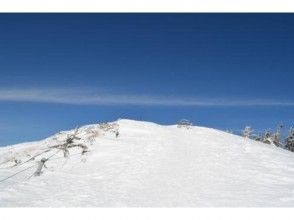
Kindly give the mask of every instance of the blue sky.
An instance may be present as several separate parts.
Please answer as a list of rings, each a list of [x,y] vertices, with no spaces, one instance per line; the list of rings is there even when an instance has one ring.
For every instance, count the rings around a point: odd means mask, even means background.
[[[81,125],[125,118],[152,121],[164,124],[172,124],[182,118],[187,118],[199,125],[223,129],[239,130],[246,125],[250,125],[257,131],[275,127],[277,123],[282,122],[288,127],[293,125],[294,103],[293,93],[294,71],[294,14],[0,14],[0,145],[40,139],[59,131]]]

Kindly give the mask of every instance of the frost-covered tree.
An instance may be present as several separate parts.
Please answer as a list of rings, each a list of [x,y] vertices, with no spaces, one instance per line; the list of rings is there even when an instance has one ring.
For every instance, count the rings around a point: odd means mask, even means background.
[[[280,123],[277,127],[276,131],[272,136],[272,141],[274,145],[278,147],[282,147],[283,145],[281,142],[281,129],[283,128],[283,124]]]
[[[283,143],[281,141],[281,130],[283,127],[282,123],[281,125],[280,123],[277,127],[276,131],[273,133],[272,131],[268,130],[267,130],[261,135],[255,137],[257,138],[253,138],[257,141],[259,141],[264,143],[273,145],[277,147],[283,147]]]
[[[272,138],[273,136],[272,132],[270,130],[266,130],[264,133],[256,135],[253,136],[253,139],[260,142],[268,144],[273,144],[273,138]]]
[[[242,136],[246,138],[250,138],[250,136],[253,131],[250,126],[246,126],[242,131]]]
[[[290,150],[290,151],[294,152],[294,128],[291,128],[287,137],[285,140],[285,145],[286,149]]]

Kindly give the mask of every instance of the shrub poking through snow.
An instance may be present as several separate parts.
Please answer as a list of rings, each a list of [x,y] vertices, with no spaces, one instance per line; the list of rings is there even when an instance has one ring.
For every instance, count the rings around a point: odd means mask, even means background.
[[[116,129],[118,124],[116,123],[110,123],[106,122],[108,123],[103,123],[99,124],[99,128],[103,130],[104,131],[111,131]]]
[[[117,132],[119,135],[118,129],[119,131],[119,124],[115,122],[113,123],[101,123],[99,126],[100,129],[106,132],[110,132],[115,134],[116,136]]]
[[[99,135],[99,131],[95,129],[87,129],[87,134],[86,141],[90,143],[92,145],[96,139]]]
[[[62,150],[64,154],[64,158],[65,157],[67,158],[69,155],[69,149],[71,148],[78,147],[82,149],[82,152],[88,151],[88,147],[86,145],[79,143],[75,143],[76,140],[80,140],[82,138],[77,137],[78,131],[80,129],[76,128],[75,132],[71,135],[68,136],[64,144],[56,145],[49,148],[54,148]]]
[[[185,128],[190,129],[193,125],[190,121],[186,119],[184,119],[180,120],[177,124],[177,127],[180,128]]]

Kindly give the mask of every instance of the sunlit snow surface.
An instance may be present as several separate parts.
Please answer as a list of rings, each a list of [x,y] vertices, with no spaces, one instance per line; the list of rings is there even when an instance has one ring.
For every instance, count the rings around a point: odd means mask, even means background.
[[[52,157],[42,175],[38,177],[32,176],[37,166],[27,170],[5,181],[0,183],[0,207],[28,207],[129,207],[228,207],[243,206],[247,207],[262,206],[294,206],[294,153],[216,130],[202,127],[182,128],[175,126],[163,126],[152,123],[127,120],[118,120],[120,136],[116,138],[114,133],[101,130],[98,125],[92,125],[81,127],[78,136],[83,139],[78,142],[86,144],[89,148],[90,152],[85,155],[80,155],[81,149],[70,149],[70,159],[63,158],[62,151]],[[26,143],[13,146],[0,148],[0,180],[35,164],[42,158],[51,156],[56,150],[51,151],[40,156],[35,160],[13,168],[14,162],[7,162],[15,158],[25,161],[50,146],[63,142],[67,135],[74,131],[68,131],[60,133],[40,142]],[[89,136],[95,131],[99,134],[95,139]]]

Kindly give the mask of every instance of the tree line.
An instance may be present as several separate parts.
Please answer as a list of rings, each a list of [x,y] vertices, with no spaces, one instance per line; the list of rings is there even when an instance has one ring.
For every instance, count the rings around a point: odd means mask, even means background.
[[[294,152],[294,128],[290,128],[286,137],[282,138],[281,133],[283,126],[282,124],[279,124],[274,132],[270,130],[266,130],[266,131],[260,134],[255,134],[253,129],[249,126],[247,126],[242,130],[241,134],[243,137],[252,139],[256,141],[262,142],[262,143],[274,145],[274,146],[283,148],[288,150]]]
[[[283,126],[284,128],[283,124],[278,124],[278,125],[275,131],[273,133],[271,130],[267,130],[264,132],[260,134],[256,134],[253,129],[249,126],[245,126],[245,127],[241,132],[241,136],[257,141],[267,144],[274,145],[274,146],[283,148],[288,150],[294,152],[294,128],[290,128],[286,137],[283,138],[281,134],[282,132]],[[181,119],[183,120],[178,121],[177,126],[179,128],[185,128],[190,129],[194,125],[190,121],[186,119]],[[226,132],[230,133],[234,132],[228,131]]]

